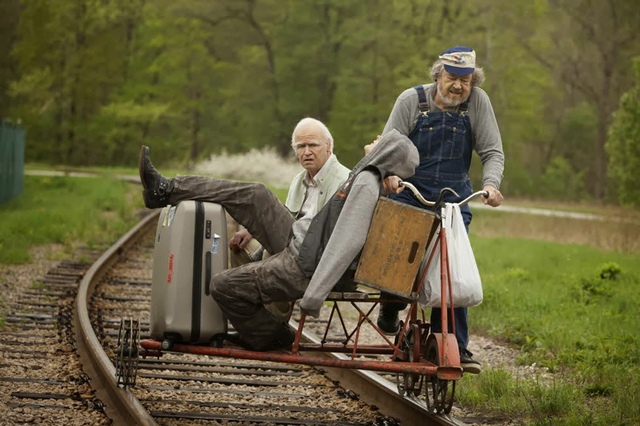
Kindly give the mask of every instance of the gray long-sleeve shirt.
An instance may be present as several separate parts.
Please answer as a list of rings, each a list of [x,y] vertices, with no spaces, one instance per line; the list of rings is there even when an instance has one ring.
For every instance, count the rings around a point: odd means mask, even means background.
[[[485,91],[478,87],[474,87],[469,97],[469,107],[468,114],[471,123],[472,141],[475,150],[479,156],[483,165],[483,174],[482,185],[491,184],[498,190],[502,180],[504,168],[504,156],[501,137],[497,122],[489,97]],[[420,114],[417,90],[410,88],[400,94],[396,101],[389,118],[383,130],[383,134],[393,129],[398,130],[402,135],[408,136],[414,128]],[[430,110],[435,111],[441,110],[434,104],[433,97],[437,86],[433,83],[424,85]]]

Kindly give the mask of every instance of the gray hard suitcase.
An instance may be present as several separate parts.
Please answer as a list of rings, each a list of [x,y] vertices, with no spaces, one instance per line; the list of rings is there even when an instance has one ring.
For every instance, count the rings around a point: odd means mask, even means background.
[[[210,281],[212,276],[226,268],[228,260],[226,219],[224,209],[218,204],[196,201],[183,201],[174,206],[169,206],[162,209],[158,222],[154,246],[151,300],[150,331],[152,339],[163,340],[163,346],[168,350],[174,342],[201,344],[210,343],[221,344],[223,335],[227,332],[227,322],[221,310],[210,294]]]

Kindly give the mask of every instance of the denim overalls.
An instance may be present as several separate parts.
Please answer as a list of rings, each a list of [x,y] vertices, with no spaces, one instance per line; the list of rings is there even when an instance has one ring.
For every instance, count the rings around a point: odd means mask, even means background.
[[[409,137],[417,148],[420,156],[420,162],[413,176],[405,180],[414,185],[427,200],[434,201],[438,198],[441,188],[448,187],[457,192],[461,198],[457,199],[451,194],[447,194],[443,200],[450,202],[457,202],[469,196],[473,192],[468,172],[470,167],[472,152],[471,127],[470,120],[467,114],[468,106],[467,101],[460,105],[458,112],[430,111],[423,86],[417,86],[413,88],[418,92],[420,113],[417,122]],[[398,194],[392,194],[389,198],[418,207],[430,209],[417,200],[411,191],[406,190]],[[468,205],[461,208],[465,226],[469,226],[472,216]]]
[[[445,195],[444,200],[450,202],[457,202],[469,196],[473,192],[468,172],[471,164],[472,147],[471,126],[467,113],[468,102],[461,104],[457,112],[439,111],[430,112],[424,88],[420,85],[414,88],[418,93],[420,114],[415,127],[408,136],[419,150],[420,162],[414,175],[406,180],[414,185],[427,200],[436,201],[442,188],[448,187],[456,191],[461,198],[457,199],[451,194]],[[466,349],[468,341],[467,308],[454,308],[457,340],[459,347]],[[405,190],[398,194],[392,194],[389,198],[421,208],[431,209],[418,201],[411,191]],[[431,317],[432,332],[441,332],[441,308],[432,308]],[[472,218],[468,205],[460,208],[467,231]]]

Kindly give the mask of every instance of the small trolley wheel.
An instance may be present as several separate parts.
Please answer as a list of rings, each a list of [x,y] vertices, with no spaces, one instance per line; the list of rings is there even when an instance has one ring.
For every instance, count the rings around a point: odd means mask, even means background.
[[[129,387],[135,386],[137,373],[139,352],[138,348],[139,342],[139,321],[130,319],[122,319],[121,321],[116,349],[116,357],[115,361],[116,373],[116,381],[118,386]]]
[[[427,408],[430,412],[440,414],[449,414],[453,404],[456,384],[456,380],[444,380],[440,379],[435,375],[425,375],[425,396]],[[438,342],[435,336],[431,335],[427,338],[426,351],[426,360],[436,365],[439,365],[440,354],[439,353]]]
[[[420,362],[421,346],[421,339],[420,326],[414,323],[410,325],[409,329],[406,335],[403,339],[401,349],[407,353],[408,357],[408,362]],[[403,396],[408,393],[411,393],[415,396],[419,396],[421,392],[423,379],[421,375],[409,373],[397,373],[396,379],[398,391],[401,396]]]
[[[161,348],[164,350],[169,350],[173,347],[173,343],[172,341],[168,339],[164,339],[161,343]]]

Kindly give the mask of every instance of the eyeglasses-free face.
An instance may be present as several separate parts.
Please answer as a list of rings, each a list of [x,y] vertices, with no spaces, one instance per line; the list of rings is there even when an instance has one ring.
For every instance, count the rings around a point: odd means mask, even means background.
[[[296,143],[294,146],[295,151],[298,152],[304,151],[307,148],[313,151],[316,151],[322,148],[325,144],[318,142],[310,142],[306,143]]]
[[[443,70],[441,75],[436,82],[437,86],[437,92],[435,102],[438,107],[451,108],[456,107],[466,100],[470,96],[471,88],[472,74],[461,76],[454,75]]]
[[[295,137],[295,141],[293,145],[296,155],[300,163],[308,172],[311,177],[314,177],[317,173],[324,165],[330,156],[331,152],[328,141],[325,141],[323,137],[319,136],[317,132],[312,131],[306,132],[302,129]]]

